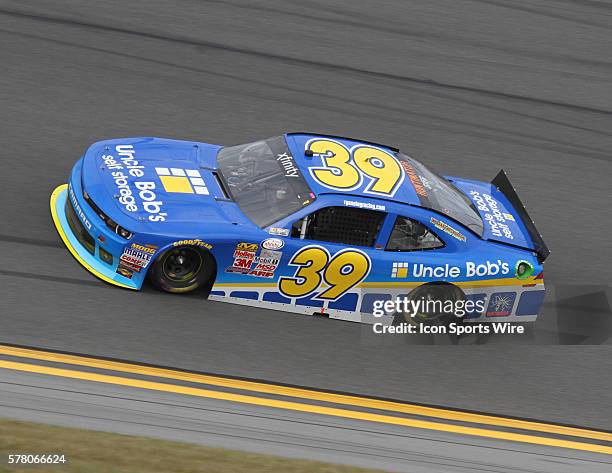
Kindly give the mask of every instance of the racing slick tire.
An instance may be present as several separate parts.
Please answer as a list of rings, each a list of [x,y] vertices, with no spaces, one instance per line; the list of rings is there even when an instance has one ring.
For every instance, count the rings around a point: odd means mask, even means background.
[[[149,278],[153,286],[160,290],[171,293],[186,293],[210,286],[213,281],[215,273],[215,261],[212,255],[204,249],[191,246],[176,246],[168,249],[157,258],[149,271]]]
[[[418,287],[408,294],[407,300],[440,301],[440,304],[432,304],[432,308],[418,312],[412,316],[407,313],[400,314],[405,321],[412,324],[419,324],[419,323],[444,325],[461,319],[453,314],[440,309],[449,301],[454,302],[465,299],[465,295],[461,289],[451,284],[441,283],[428,283]]]

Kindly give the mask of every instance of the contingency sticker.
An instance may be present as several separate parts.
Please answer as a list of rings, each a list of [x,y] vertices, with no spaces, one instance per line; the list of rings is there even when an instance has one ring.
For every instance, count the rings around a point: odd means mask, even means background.
[[[264,249],[262,249],[259,256],[255,257],[254,262],[255,266],[250,270],[248,274],[253,276],[269,278],[274,277],[274,273],[278,266],[282,257],[282,252]]]
[[[253,263],[254,262],[259,245],[255,243],[251,243],[240,242],[236,246],[233,256],[234,260],[231,266],[226,269],[226,272],[231,273],[235,273],[248,274]]]
[[[261,247],[258,243],[238,243],[233,255],[234,259],[232,265],[225,270],[229,273],[235,273],[246,274],[257,277],[272,278],[280,262],[283,252]],[[264,241],[268,247],[281,248],[282,244],[270,245],[275,242],[271,240],[278,240],[281,244],[283,241],[276,239],[269,239]],[[256,253],[261,249],[259,255]]]
[[[131,247],[126,247],[120,257],[120,267],[135,272],[140,272],[142,269],[147,267],[155,251],[155,249],[139,244],[132,244]]]

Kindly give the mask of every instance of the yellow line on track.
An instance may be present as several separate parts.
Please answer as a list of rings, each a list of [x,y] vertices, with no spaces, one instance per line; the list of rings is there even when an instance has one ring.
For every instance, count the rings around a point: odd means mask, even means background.
[[[278,400],[177,385],[85,372],[0,360],[0,368],[29,372],[62,377],[131,387],[214,399],[274,408],[302,412],[374,422],[488,438],[547,446],[579,450],[612,455],[612,447],[594,444],[521,434],[426,421],[343,409]]]
[[[380,400],[364,397],[330,393],[300,388],[282,386],[258,382],[241,380],[139,365],[114,361],[0,345],[0,354],[16,357],[102,369],[113,371],[184,381],[253,392],[278,395],[351,406],[396,412],[406,414],[430,417],[441,419],[526,430],[612,442],[612,434],[605,432],[509,418],[430,407],[398,402]]]

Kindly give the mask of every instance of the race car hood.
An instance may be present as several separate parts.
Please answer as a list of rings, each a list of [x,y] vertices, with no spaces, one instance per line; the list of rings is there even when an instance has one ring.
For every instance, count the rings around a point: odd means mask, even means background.
[[[536,252],[542,262],[548,255],[548,250],[509,182],[502,170],[499,175],[490,183],[449,176],[445,177],[451,182],[470,199],[483,220],[484,230],[482,237],[487,240],[491,240],[516,246]]]
[[[240,213],[220,204],[230,201],[223,192],[215,173],[215,158],[220,146],[202,143],[154,138],[131,138],[98,142],[91,146],[84,156],[82,180],[84,189],[96,205],[112,218],[118,212],[143,224],[165,225],[179,222],[218,223],[245,219]]]

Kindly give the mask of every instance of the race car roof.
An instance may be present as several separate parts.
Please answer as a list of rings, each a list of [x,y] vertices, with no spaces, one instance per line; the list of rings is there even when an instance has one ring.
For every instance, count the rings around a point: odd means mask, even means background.
[[[400,150],[389,146],[361,140],[330,135],[314,134],[302,132],[293,132],[285,135],[289,149],[302,174],[315,194],[334,193],[370,198],[379,198],[412,205],[420,205],[417,192],[408,174],[410,171],[408,163],[399,159],[396,154]],[[361,168],[355,163],[362,163]]]

